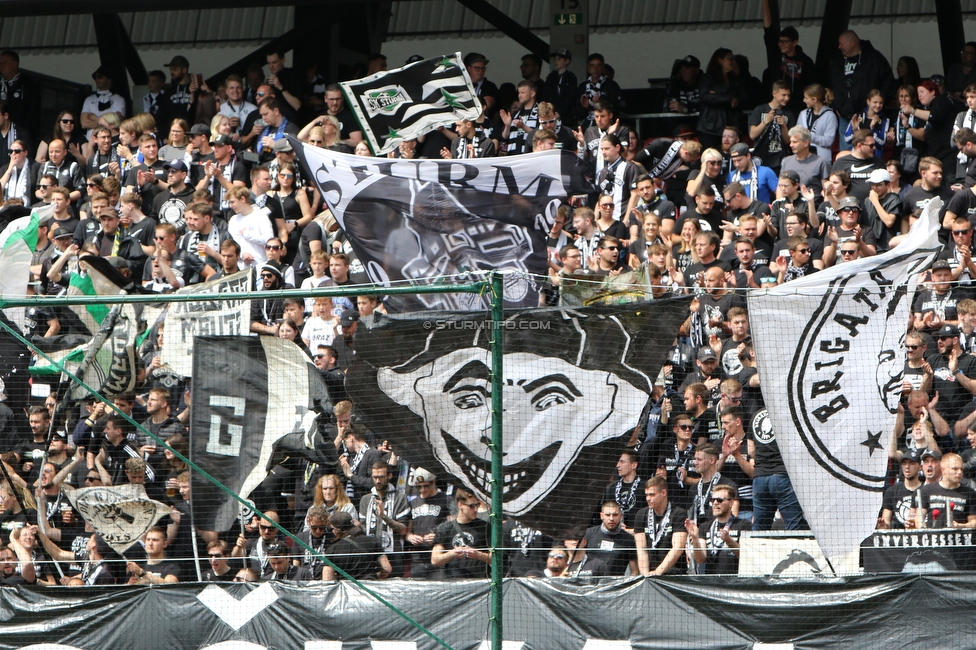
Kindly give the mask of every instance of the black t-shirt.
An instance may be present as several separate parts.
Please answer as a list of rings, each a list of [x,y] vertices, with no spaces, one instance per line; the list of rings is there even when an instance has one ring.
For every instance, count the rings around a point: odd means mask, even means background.
[[[705,574],[738,574],[739,557],[728,547],[720,536],[720,532],[723,528],[727,529],[734,540],[739,541],[741,531],[751,529],[751,522],[734,517],[724,524],[720,524],[716,519],[706,524],[699,523],[699,537],[704,540],[707,551]]]
[[[976,514],[976,491],[964,485],[954,489],[947,489],[938,482],[925,485],[921,488],[921,507],[926,510],[926,528],[947,528],[951,526],[948,515],[951,511],[952,522],[959,523],[965,523],[971,514]]]
[[[707,336],[716,335],[723,339],[731,336],[718,327],[707,327],[707,321],[713,319],[728,320],[728,311],[734,307],[747,308],[747,303],[745,297],[738,293],[727,292],[723,295],[717,297],[710,293],[705,293],[699,296],[700,313],[706,323],[706,332]]]
[[[770,122],[755,141],[753,155],[760,157],[764,166],[778,169],[781,163],[785,152],[789,150],[788,138],[784,141],[783,132],[778,123]],[[759,125],[772,108],[768,103],[753,109],[748,121],[749,127]],[[796,117],[792,111],[780,108],[776,110],[777,118],[780,114],[786,117],[786,126],[787,130],[796,124]]]
[[[722,213],[714,208],[706,214],[701,214],[695,208],[690,208],[683,213],[677,220],[673,230],[674,233],[680,233],[686,220],[691,219],[695,219],[698,221],[700,228],[703,232],[714,232],[721,236],[721,231],[720,227],[723,220]]]
[[[938,392],[939,398],[937,410],[951,427],[959,417],[960,412],[973,398],[972,394],[962,386],[953,373],[949,371],[947,358],[940,354],[933,354],[926,357],[926,361],[931,365],[934,374],[932,384],[932,390]],[[976,379],[976,357],[967,353],[958,358],[958,368],[967,378]]]
[[[335,565],[356,579],[375,578],[380,565],[378,560],[383,551],[380,540],[375,537],[365,535],[360,533],[354,536],[342,538],[330,547],[328,552],[329,558]],[[337,573],[337,578],[344,577]]]
[[[815,237],[807,237],[807,242],[810,248],[810,261],[821,260],[823,255],[824,245],[822,241]],[[790,256],[787,237],[778,241],[772,249],[772,259],[774,260],[778,257],[785,257],[788,261]]]
[[[633,528],[633,521],[642,499],[644,487],[644,483],[639,476],[631,483],[626,483],[621,479],[614,481],[605,489],[601,504],[610,501],[614,501],[620,506],[625,526]]]
[[[912,308],[914,312],[924,315],[931,312],[941,320],[958,321],[958,316],[956,308],[959,302],[969,297],[964,291],[957,288],[951,288],[946,294],[938,294],[932,289],[923,290],[918,293]]]
[[[434,545],[441,545],[444,550],[465,546],[480,550],[488,549],[489,543],[489,527],[487,522],[481,519],[475,519],[467,523],[461,523],[455,520],[444,523],[436,527]],[[475,558],[461,558],[453,559],[445,565],[446,578],[488,578],[490,565]]]
[[[716,266],[727,272],[732,270],[731,264],[723,260],[717,258],[707,263],[699,262],[693,263],[686,268],[684,272],[686,286],[702,286],[697,281],[698,274]]]
[[[660,448],[660,453],[657,463],[657,468],[664,467],[666,472],[667,487],[670,500],[683,508],[690,505],[690,499],[687,495],[687,485],[679,480],[677,469],[684,468],[691,475],[694,471],[694,444],[690,443],[684,450],[678,449],[675,439],[664,441]],[[704,425],[701,432],[693,432],[692,436],[693,440],[699,435],[707,435]],[[699,419],[699,422],[706,422],[709,420]],[[711,413],[707,409],[704,413]],[[714,414],[712,414],[712,421],[714,421]]]
[[[509,518],[503,522],[503,534],[506,566],[505,575],[516,576],[526,576],[532,571],[543,571],[546,567],[548,553],[556,540],[541,531],[524,525],[516,520]]]
[[[412,534],[422,536],[435,531],[438,526],[445,522],[449,513],[449,498],[444,492],[438,491],[432,498],[426,499],[418,496],[410,501],[412,528]],[[418,552],[414,558],[414,562],[430,563],[430,554],[433,544],[427,544],[413,545],[408,543],[407,548]]]
[[[139,566],[146,571],[152,573],[156,573],[164,578],[170,576],[175,576],[179,582],[183,578],[184,572],[180,565],[176,562],[165,558],[162,562],[154,564],[150,564],[146,561],[142,561],[138,562]]]
[[[963,216],[969,219],[971,226],[976,227],[976,194],[970,188],[962,191],[957,192],[950,198],[945,207],[945,212],[951,212],[957,216]]]
[[[776,441],[776,434],[773,430],[768,416],[764,418],[753,417],[753,432],[755,447],[754,477],[767,476],[778,474],[788,474]]]
[[[926,190],[920,184],[910,188],[905,195],[903,200],[905,213],[909,214],[916,209],[924,209],[927,204],[935,197],[940,197],[944,202],[948,202],[951,197],[952,193],[946,186],[940,186],[933,190]]]
[[[637,520],[634,530],[635,535],[644,535],[649,559],[649,566],[652,571],[658,567],[672,548],[674,534],[685,532],[684,522],[688,517],[687,511],[682,507],[675,505],[672,497],[664,514],[660,517],[655,516],[650,508],[642,508],[637,514]],[[670,575],[687,573],[687,566],[686,555],[682,551],[673,567],[666,573]]]
[[[343,110],[334,116],[338,120],[339,124],[340,139],[345,140],[349,139],[351,133],[361,131],[358,123],[352,111],[348,108],[344,106]]]
[[[602,526],[594,526],[587,529],[584,536],[585,546],[587,554],[604,561],[607,565],[611,575],[618,576],[624,575],[631,561],[637,561],[635,538],[621,528],[615,533],[604,532]]]
[[[890,526],[893,529],[904,529],[910,515],[910,508],[917,508],[918,490],[909,490],[905,485],[904,480],[899,480],[896,484],[891,486],[885,491],[883,501],[883,509],[892,511]]]
[[[869,160],[863,160],[851,155],[839,158],[835,161],[831,169],[831,173],[838,171],[847,171],[853,181],[850,190],[850,195],[856,197],[863,206],[871,188],[867,182],[872,170],[885,168],[881,160],[875,157]]]

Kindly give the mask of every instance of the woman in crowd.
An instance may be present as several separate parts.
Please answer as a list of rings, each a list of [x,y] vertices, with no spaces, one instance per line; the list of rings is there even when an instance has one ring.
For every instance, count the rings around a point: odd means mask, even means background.
[[[287,250],[283,257],[284,262],[293,263],[298,251],[302,230],[315,217],[312,207],[312,199],[309,195],[310,189],[295,186],[296,168],[293,163],[285,162],[280,164],[277,177],[279,189],[268,193],[277,198],[281,206],[284,219],[284,226],[288,233]]]
[[[680,235],[680,242],[672,246],[672,257],[674,265],[678,271],[683,274],[686,269],[693,264],[699,261],[694,245],[694,238],[701,230],[700,222],[696,219],[685,219],[681,228]]]
[[[72,111],[65,110],[60,112],[55,122],[52,134],[52,139],[60,139],[66,143],[68,153],[80,164],[84,163],[83,147],[87,141],[75,115]],[[48,141],[42,141],[38,146],[35,160],[42,163],[47,161]]]
[[[919,83],[916,88],[920,107],[904,107],[899,110],[903,115],[916,117],[922,124],[918,127],[908,129],[914,139],[925,141],[926,147],[925,155],[936,157],[942,162],[943,174],[944,179],[953,179],[955,175],[957,150],[951,142],[951,135],[956,112],[950,99],[940,91],[939,85],[927,79]]]
[[[874,135],[875,147],[875,155],[881,158],[889,128],[889,121],[883,112],[884,106],[884,97],[880,90],[873,89],[868,93],[866,110],[852,116],[851,120],[844,135],[846,142],[851,144],[854,131],[863,128],[870,129]]]
[[[735,112],[739,105],[743,92],[737,76],[733,73],[733,52],[726,48],[718,48],[712,55],[705,72],[700,78],[700,94],[701,108],[697,130],[703,148],[720,148],[722,132],[726,125],[737,123]]]
[[[837,227],[839,223],[839,218],[836,213],[841,201],[848,196],[852,183],[849,175],[846,171],[840,170],[830,174],[827,180],[823,182],[822,194],[824,199],[818,210],[818,217],[821,224],[821,232],[827,226]]]
[[[301,337],[301,329],[293,319],[286,318],[281,321],[278,330],[278,337],[284,339],[294,342],[311,360],[312,355]]]
[[[353,149],[340,141],[340,131],[338,119],[331,115],[322,115],[317,117],[307,124],[298,134],[298,139],[303,142],[308,142],[312,132],[316,127],[320,128],[322,132],[321,136],[322,144],[316,145],[328,149],[341,153],[354,153]]]
[[[838,123],[837,116],[833,109],[828,106],[833,97],[831,91],[818,84],[812,84],[804,89],[803,101],[807,108],[801,111],[796,124],[809,130],[811,134],[811,152],[828,161],[832,160],[832,150],[838,134]]]
[[[158,155],[160,160],[169,161],[178,159],[182,160],[189,142],[188,137],[189,125],[185,119],[177,118],[171,122],[168,138],[168,143],[160,148]]]
[[[917,86],[921,81],[921,75],[918,63],[914,57],[908,56],[903,56],[898,59],[896,66],[897,81],[898,85],[906,85]]]
[[[898,109],[887,139],[894,143],[893,159],[899,160],[903,150],[907,148],[920,150],[919,158],[924,155],[925,146],[924,139],[917,138],[915,134],[924,130],[924,122],[913,113],[918,105],[917,91],[915,85],[903,85],[898,88],[897,95]]]

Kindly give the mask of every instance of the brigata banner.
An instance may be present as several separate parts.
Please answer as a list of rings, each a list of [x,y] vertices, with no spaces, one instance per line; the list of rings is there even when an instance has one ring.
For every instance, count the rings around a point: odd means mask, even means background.
[[[348,237],[372,282],[382,285],[405,280],[420,285],[481,280],[491,270],[507,270],[505,296],[507,306],[538,306],[538,278],[547,275],[546,238],[562,198],[587,189],[574,153],[550,151],[503,158],[464,160],[414,160],[369,158],[342,154],[293,142],[327,203]],[[486,298],[470,295],[442,294],[390,299],[386,304],[391,311],[427,309],[463,310],[487,307]]]
[[[816,539],[835,569],[856,567],[856,551],[875,526],[887,478],[887,449],[900,398],[905,355],[904,338],[918,275],[925,270],[940,248],[937,235],[942,201],[933,199],[901,245],[883,254],[848,262],[749,296],[748,306],[764,399],[769,411],[771,430],[764,431],[765,441],[776,440],[795,491]]]
[[[452,125],[459,119],[476,120],[483,109],[458,52],[409,64],[401,68],[379,72],[365,78],[340,83],[348,105],[355,115],[371,149],[377,156],[394,150],[402,141],[416,138],[442,126]]]
[[[507,315],[501,326],[504,330],[503,363],[504,513],[556,537],[590,520],[625,445],[646,416],[653,384],[687,308],[685,301],[671,300],[640,304],[572,310],[536,309]],[[356,334],[356,361],[347,375],[346,389],[367,427],[381,440],[388,439],[409,462],[471,489],[481,499],[490,503],[491,453],[491,322],[481,313],[398,316]]]

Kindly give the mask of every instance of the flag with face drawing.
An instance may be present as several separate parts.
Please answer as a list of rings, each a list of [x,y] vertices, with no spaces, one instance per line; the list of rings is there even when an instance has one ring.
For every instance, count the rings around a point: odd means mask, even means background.
[[[377,156],[394,150],[403,140],[411,140],[443,126],[452,125],[459,119],[475,120],[481,114],[481,105],[471,81],[462,62],[460,52],[412,63],[401,68],[379,72],[365,78],[340,83],[348,105],[361,125],[366,141]]]
[[[625,306],[591,307],[574,310],[524,310],[504,320],[503,508],[506,514],[555,536],[588,522],[628,440],[645,423],[652,387],[687,308],[684,302],[670,300]],[[417,315],[392,318],[369,330],[358,330],[355,337],[356,360],[347,377],[347,390],[363,422],[380,440],[387,439],[397,453],[451,483],[471,489],[479,499],[490,501],[491,453],[491,334],[484,313]]]
[[[546,151],[505,158],[462,160],[422,160],[380,159],[336,153],[322,148],[306,147],[294,139],[293,144],[347,237],[371,282],[383,285],[407,281],[419,285],[481,281],[490,270],[506,270],[505,306],[535,307],[539,304],[539,280],[548,273],[547,235],[566,196],[588,189],[575,153]],[[411,297],[393,297],[384,303],[389,311],[429,309],[464,310],[487,307],[487,297],[468,294],[428,294]]]

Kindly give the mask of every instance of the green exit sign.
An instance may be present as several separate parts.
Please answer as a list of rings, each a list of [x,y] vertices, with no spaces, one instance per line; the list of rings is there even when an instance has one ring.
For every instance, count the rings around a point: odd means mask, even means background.
[[[560,13],[554,15],[554,25],[564,26],[565,25],[581,25],[583,22],[583,13]]]

